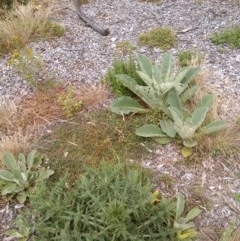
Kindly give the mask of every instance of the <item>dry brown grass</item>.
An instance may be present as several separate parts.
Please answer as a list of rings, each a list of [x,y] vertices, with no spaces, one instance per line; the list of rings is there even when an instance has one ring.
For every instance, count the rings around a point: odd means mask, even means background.
[[[5,52],[9,51],[13,49],[17,49],[21,48],[26,45],[30,41],[35,40],[40,37],[47,38],[61,34],[62,29],[53,27],[58,25],[53,24],[48,20],[49,16],[54,12],[52,7],[36,9],[33,3],[29,2],[26,6],[22,5],[15,5],[14,10],[8,11],[0,21],[0,52]]]
[[[4,151],[5,152],[10,152],[14,154],[15,156],[19,154],[19,153],[23,153],[25,154],[29,152],[33,144],[33,139],[32,132],[30,131],[24,131],[20,129],[18,129],[14,134],[9,136],[7,135],[1,135],[0,144],[0,168],[4,167],[3,166],[3,161],[2,163]]]
[[[93,85],[83,85],[79,88],[74,90],[75,95],[78,96],[79,100],[81,100],[84,106],[84,108],[89,109],[94,109],[100,106],[105,103],[109,99],[110,95],[109,89],[104,85],[100,84],[95,84]]]

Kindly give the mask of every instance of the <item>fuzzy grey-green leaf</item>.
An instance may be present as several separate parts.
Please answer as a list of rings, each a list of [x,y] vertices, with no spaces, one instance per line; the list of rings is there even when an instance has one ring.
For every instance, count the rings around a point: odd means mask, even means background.
[[[118,114],[122,114],[137,113],[143,113],[147,112],[147,109],[146,109],[141,105],[134,99],[130,97],[126,96],[122,96],[114,100],[110,107],[111,111]]]
[[[144,137],[167,137],[161,130],[158,126],[150,124],[149,125],[145,125],[141,127],[136,130],[136,135]]]
[[[8,152],[5,152],[3,158],[4,158],[4,162],[6,166],[9,170],[13,171],[13,170],[18,168],[16,160],[13,154]]]
[[[222,120],[218,120],[214,121],[210,123],[206,126],[204,126],[204,128],[202,130],[204,134],[210,134],[226,129],[226,122]]]

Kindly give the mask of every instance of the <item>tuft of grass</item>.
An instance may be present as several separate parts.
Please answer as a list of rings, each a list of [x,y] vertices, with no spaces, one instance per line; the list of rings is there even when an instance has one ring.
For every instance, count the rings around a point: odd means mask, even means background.
[[[136,136],[134,132],[136,128],[144,123],[147,116],[142,115],[137,118],[133,116],[126,116],[124,122],[121,117],[107,110],[102,110],[98,112],[83,113],[67,122],[63,123],[55,128],[52,133],[39,144],[39,151],[43,153],[51,160],[50,165],[53,170],[55,170],[55,177],[57,178],[62,176],[68,170],[71,180],[75,180],[85,165],[98,166],[103,161],[110,163],[116,163],[117,156],[122,160],[141,160],[144,155],[148,152],[147,148],[141,146],[141,142],[142,138]]]
[[[19,5],[14,8],[14,10],[9,11],[5,14],[4,18],[0,20],[0,53],[5,53],[11,51],[15,49],[19,49],[25,46],[28,42],[33,41],[39,39],[48,39],[56,36],[60,36],[64,33],[64,29],[56,23],[51,22],[48,18],[52,13],[52,8],[40,9],[36,10],[32,2],[25,5]]]
[[[202,56],[199,54],[195,52],[191,51],[180,51],[179,54],[179,63],[180,67],[195,67],[200,65],[202,61]]]
[[[211,37],[211,41],[215,44],[225,44],[229,45],[233,48],[240,48],[240,25],[237,25],[233,27],[225,30],[222,32],[218,33],[214,33]]]
[[[163,50],[167,50],[172,48],[175,47],[177,40],[176,35],[173,30],[170,30],[172,29],[165,27],[167,28],[159,28],[151,29],[148,31],[144,33],[140,34],[139,38],[140,44],[146,45],[150,47],[158,47],[162,49]]]
[[[104,75],[103,83],[104,83],[109,86],[113,93],[117,96],[129,96],[136,97],[136,95],[121,83],[116,76],[118,74],[125,74],[133,78],[137,83],[141,85],[146,85],[137,73],[138,67],[135,62],[130,55],[127,59],[123,60],[119,59],[114,59],[113,66],[112,68],[109,68],[105,76]]]
[[[32,132],[29,130],[24,131],[20,129],[18,129],[14,134],[10,135],[1,135],[0,142],[0,168],[4,167],[3,166],[3,154],[6,152],[10,152],[15,155],[17,155],[20,153],[28,153],[33,145],[33,139]]]

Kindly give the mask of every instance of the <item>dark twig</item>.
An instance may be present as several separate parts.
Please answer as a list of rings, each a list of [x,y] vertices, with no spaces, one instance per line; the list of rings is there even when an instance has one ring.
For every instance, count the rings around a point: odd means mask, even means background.
[[[98,32],[104,36],[106,36],[110,34],[110,33],[109,29],[102,28],[100,27],[94,22],[87,17],[82,11],[80,7],[80,5],[79,0],[74,0],[75,5],[77,13],[80,19],[82,19],[86,24],[86,25],[90,27],[94,30]]]

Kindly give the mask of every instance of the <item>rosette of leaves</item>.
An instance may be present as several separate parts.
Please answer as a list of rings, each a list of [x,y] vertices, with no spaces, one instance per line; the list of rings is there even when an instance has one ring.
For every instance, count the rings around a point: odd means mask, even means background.
[[[20,203],[24,203],[32,189],[40,182],[44,180],[49,178],[54,172],[54,171],[46,169],[43,167],[41,167],[42,162],[42,158],[36,156],[36,150],[32,150],[28,155],[26,159],[22,153],[19,154],[17,161],[12,153],[6,152],[3,159],[4,163],[8,170],[2,169],[1,168],[0,173],[1,193],[3,195],[8,195],[15,196]]]
[[[196,140],[194,139],[197,131],[205,121],[208,111],[212,108],[213,102],[213,95],[209,94],[205,94],[199,102],[196,108],[192,113],[183,108],[180,103],[176,100],[171,102],[169,110],[173,119],[160,120],[160,126],[152,125],[145,125],[141,127],[136,130],[136,134],[140,136],[153,138],[162,144],[170,142],[174,138],[178,135],[182,140],[185,147],[182,151],[183,155],[187,157],[187,156],[192,154],[192,147],[196,146],[197,144]],[[212,134],[217,132],[226,128],[226,123],[222,120],[216,120],[211,122],[205,126],[201,128],[201,132],[206,135]]]
[[[197,74],[201,68],[186,68],[182,69],[175,74],[174,73],[174,61],[173,56],[169,53],[165,53],[162,58],[161,67],[151,63],[146,57],[140,54],[136,56],[140,68],[137,72],[145,84],[144,86],[137,83],[133,78],[129,76],[124,74],[120,74],[116,75],[119,80],[125,86],[138,96],[148,107],[154,110],[157,110],[164,113],[171,118],[171,114],[168,108],[169,106],[169,101],[171,101],[172,89],[175,88],[175,93],[179,99],[182,104],[196,93],[200,86],[194,85],[189,87],[190,82],[192,81]],[[143,106],[136,100],[130,97],[122,96],[114,101],[111,106],[111,111],[120,114],[139,113],[143,113],[149,110]]]
[[[197,236],[197,232],[195,228],[195,224],[191,221],[195,218],[200,215],[201,211],[198,207],[195,207],[190,210],[185,217],[182,216],[184,212],[185,206],[185,199],[182,193],[178,193],[177,201],[176,214],[174,225],[175,228],[177,228],[177,239],[180,240],[190,241]]]

